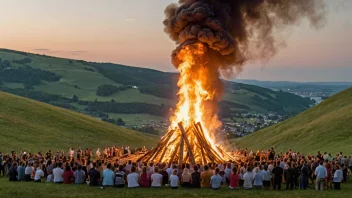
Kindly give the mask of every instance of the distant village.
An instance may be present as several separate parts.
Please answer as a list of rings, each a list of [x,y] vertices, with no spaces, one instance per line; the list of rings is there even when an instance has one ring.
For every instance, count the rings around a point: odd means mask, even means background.
[[[223,119],[221,120],[223,124],[221,129],[221,133],[229,138],[241,137],[251,133],[258,130],[265,128],[278,123],[284,120],[284,117],[275,113],[237,113],[234,118],[228,119]],[[138,126],[134,126],[133,129],[144,132],[156,134],[160,132],[163,132],[167,130],[169,126],[168,120],[159,121],[155,120],[146,120],[147,124],[142,124]]]

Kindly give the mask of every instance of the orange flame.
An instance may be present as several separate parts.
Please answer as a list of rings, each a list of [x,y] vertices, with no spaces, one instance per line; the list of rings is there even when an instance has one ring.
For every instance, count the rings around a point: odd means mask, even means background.
[[[209,69],[204,65],[196,65],[195,59],[204,55],[206,49],[203,44],[199,43],[191,47],[187,46],[180,50],[176,57],[182,61],[178,68],[180,75],[180,77],[178,82],[179,90],[178,94],[179,98],[174,115],[170,118],[171,124],[170,129],[176,129],[178,123],[182,122],[185,129],[196,123],[200,122],[203,127],[205,137],[212,146],[214,150],[220,153],[214,141],[214,137],[211,132],[218,128],[221,124],[216,115],[207,115],[207,109],[212,107],[206,106],[206,102],[214,100],[216,90],[212,90],[211,86],[206,86]]]

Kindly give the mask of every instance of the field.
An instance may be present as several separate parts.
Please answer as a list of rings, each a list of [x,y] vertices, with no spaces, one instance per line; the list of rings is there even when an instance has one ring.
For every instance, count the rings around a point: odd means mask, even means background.
[[[177,82],[178,74],[174,73],[163,72],[155,70],[108,63],[97,63],[53,57],[10,50],[0,49],[0,82],[0,90],[11,93],[20,95],[19,90],[27,92],[37,92],[55,94],[70,99],[75,95],[79,100],[86,101],[91,101],[108,102],[113,100],[117,103],[145,103],[155,105],[166,105],[168,109],[174,108],[176,103]],[[299,97],[292,94],[281,92],[275,92],[269,89],[227,81],[224,81],[225,86],[224,101],[228,102],[227,106],[220,108],[229,112],[219,112],[228,117],[238,112],[276,112],[282,114],[294,115],[303,111],[313,104],[310,100]],[[19,68],[29,67],[36,69],[51,72],[59,76],[59,80],[53,81],[40,80],[39,84],[35,84],[29,88],[25,86],[25,83],[10,79],[4,80],[3,73],[12,72],[14,77],[21,75],[16,73]],[[139,120],[139,113],[144,117],[151,115],[147,120],[161,120],[168,119],[169,115],[156,115],[149,112],[131,112],[127,114],[119,112],[107,112],[100,109],[98,110],[111,116],[114,113],[119,113],[121,118],[126,120],[126,125],[131,126],[135,125],[134,120]],[[100,85],[110,85],[119,88],[127,85],[128,88],[109,95],[101,96],[97,96],[97,91]],[[76,102],[68,104],[79,108],[75,110],[84,113],[89,113],[83,110],[88,106],[78,106]],[[17,62],[24,59],[30,59],[30,62],[26,63]],[[9,61],[10,67],[1,65],[5,61]],[[46,101],[45,102],[57,105],[58,101]],[[31,99],[42,101],[40,97],[34,98]],[[137,86],[139,89],[132,89],[132,86]],[[28,97],[24,93],[22,96]],[[134,119],[131,115],[135,115]],[[63,103],[61,99],[60,104]]]
[[[120,189],[113,188],[107,189],[101,189],[98,187],[91,187],[84,185],[72,185],[61,184],[63,185],[44,183],[36,183],[32,182],[28,183],[23,182],[17,183],[10,182],[6,179],[0,177],[0,197],[9,197],[13,198],[18,197],[34,197],[39,198],[56,197],[63,198],[86,197],[84,198],[93,197],[97,197],[101,198],[106,197],[117,197],[126,198],[133,197],[144,198],[160,197],[177,198],[182,197],[186,198],[193,197],[220,197],[225,198],[229,197],[254,198],[266,197],[277,198],[285,197],[287,198],[312,197],[333,198],[350,197],[352,190],[352,183],[342,184],[342,191],[335,191],[331,190],[322,192],[315,191],[310,189],[305,191],[300,190],[286,191],[254,191],[256,190],[248,191],[243,190],[235,191],[231,190],[225,187],[217,191],[209,189],[186,189],[180,188],[175,190],[165,187],[158,189],[153,188],[151,189],[126,189],[128,188]]]
[[[340,151],[347,152],[346,156],[351,154],[352,146],[351,142],[352,140],[352,88],[350,88],[329,98],[318,105],[302,113],[295,117],[273,126],[251,134],[235,141],[234,145],[236,145],[242,148],[257,149],[267,149],[273,146],[278,150],[285,151],[291,148],[296,151],[301,151],[306,153],[319,151],[324,152],[330,152],[333,156]]]
[[[14,150],[16,151],[23,150],[36,152],[41,151],[46,151],[49,149],[67,149],[71,147],[87,147],[95,149],[99,147],[110,146],[114,146],[130,145],[131,148],[140,147],[144,145],[149,146],[153,146],[157,141],[158,137],[137,132],[110,124],[89,116],[64,109],[39,102],[5,93],[0,92],[0,150],[4,153]]]

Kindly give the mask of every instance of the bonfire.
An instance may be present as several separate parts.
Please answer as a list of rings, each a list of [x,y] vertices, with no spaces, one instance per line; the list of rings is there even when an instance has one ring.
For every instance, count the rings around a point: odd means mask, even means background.
[[[179,90],[178,94],[179,98],[174,115],[170,118],[171,124],[169,130],[161,139],[157,146],[138,159],[138,161],[149,162],[164,162],[171,163],[173,162],[197,164],[195,163],[205,164],[210,162],[215,163],[221,163],[236,159],[228,153],[220,146],[215,143],[213,133],[221,124],[216,115],[212,105],[206,105],[214,100],[215,90],[211,90],[211,86],[206,86],[208,79],[206,78],[207,68],[197,64],[194,59],[203,55],[206,49],[203,44],[199,43],[190,47],[186,47],[177,54],[178,58],[181,62],[178,68],[180,73],[180,77],[178,82]]]

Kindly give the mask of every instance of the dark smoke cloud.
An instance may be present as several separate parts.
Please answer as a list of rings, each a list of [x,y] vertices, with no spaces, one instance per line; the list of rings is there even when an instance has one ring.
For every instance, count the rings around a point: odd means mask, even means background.
[[[165,26],[165,31],[179,46],[173,53],[173,64],[177,67],[180,62],[176,57],[177,53],[185,46],[190,46],[196,43],[203,43],[207,49],[204,59],[201,61],[206,61],[206,65],[212,69],[214,74],[218,73],[220,69],[225,76],[232,75],[234,67],[237,72],[242,71],[242,67],[246,62],[254,60],[268,60],[276,54],[279,46],[284,44],[279,35],[288,27],[294,25],[298,25],[305,17],[313,28],[319,28],[323,26],[325,22],[325,6],[322,0],[180,0],[178,4],[172,4],[167,7],[165,11],[166,18],[163,22]]]

